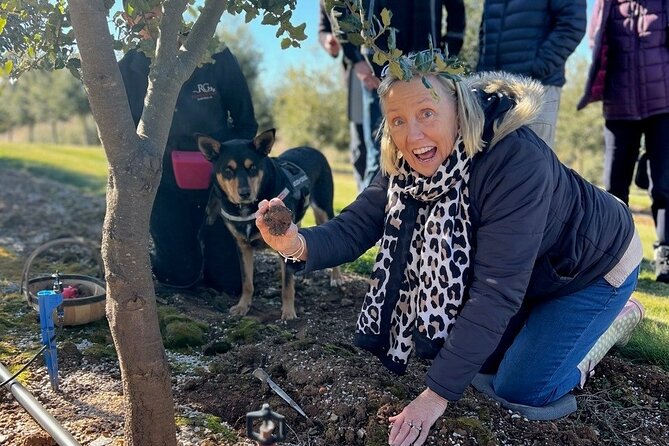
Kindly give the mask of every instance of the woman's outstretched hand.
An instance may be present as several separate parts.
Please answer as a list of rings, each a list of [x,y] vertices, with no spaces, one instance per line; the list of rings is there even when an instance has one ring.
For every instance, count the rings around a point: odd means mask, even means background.
[[[426,389],[397,415],[389,418],[392,427],[389,436],[389,445],[394,446],[406,446],[413,445],[418,446],[423,445],[433,424],[444,412],[447,406],[447,400],[428,388]]]
[[[263,199],[259,204],[255,222],[264,240],[272,249],[285,253],[293,253],[298,250],[300,242],[298,238],[298,228],[295,223],[291,223],[287,230],[282,235],[274,235],[270,232],[269,227],[264,218],[265,213],[273,206],[283,206],[283,202],[278,198],[274,198],[269,201]]]

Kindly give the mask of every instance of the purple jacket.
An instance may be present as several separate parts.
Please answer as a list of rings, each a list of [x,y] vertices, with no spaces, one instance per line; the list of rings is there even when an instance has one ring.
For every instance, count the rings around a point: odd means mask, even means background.
[[[603,111],[605,119],[637,120],[646,118],[650,116],[669,112],[669,43],[667,39],[667,0],[647,0],[642,4],[628,0],[595,0],[589,34],[591,47],[593,47],[593,58],[584,94],[576,109],[581,109],[591,102],[603,100]]]

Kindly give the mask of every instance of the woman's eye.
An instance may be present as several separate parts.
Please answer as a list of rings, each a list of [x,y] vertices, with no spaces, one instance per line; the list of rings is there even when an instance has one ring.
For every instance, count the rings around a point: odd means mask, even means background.
[[[391,120],[391,123],[393,127],[396,127],[402,125],[403,123],[402,119],[398,118],[394,118],[396,119]]]
[[[425,118],[429,118],[433,116],[434,116],[434,112],[431,110],[424,110],[422,113],[422,117]]]

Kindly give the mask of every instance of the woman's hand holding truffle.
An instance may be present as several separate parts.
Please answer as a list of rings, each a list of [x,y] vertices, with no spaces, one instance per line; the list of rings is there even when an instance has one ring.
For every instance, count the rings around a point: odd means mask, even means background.
[[[306,254],[304,244],[304,240],[298,234],[298,228],[296,224],[292,222],[292,212],[284,206],[282,200],[274,197],[271,201],[263,200],[259,203],[256,215],[256,224],[265,242],[271,247],[286,257],[301,257],[297,254]]]

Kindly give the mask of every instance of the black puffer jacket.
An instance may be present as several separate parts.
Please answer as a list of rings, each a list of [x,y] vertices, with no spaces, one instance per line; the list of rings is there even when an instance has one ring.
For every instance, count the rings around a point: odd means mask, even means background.
[[[466,302],[452,330],[429,370],[426,380],[427,386],[448,400],[457,400],[498,344],[511,319],[524,303],[537,303],[569,294],[586,287],[602,277],[616,265],[632,240],[634,225],[629,209],[614,197],[581,178],[577,173],[563,165],[545,143],[523,125],[530,120],[540,107],[540,96],[531,91],[524,91],[523,81],[511,76],[502,77],[493,74],[475,79],[464,90],[477,90],[486,116],[486,128],[482,139],[492,141],[490,146],[474,156],[470,170],[469,191],[471,201],[470,216],[473,233],[472,277]],[[377,242],[383,234],[388,178],[378,175],[369,187],[337,217],[324,225],[300,230],[307,242],[308,254],[305,270],[321,269],[354,260]],[[525,103],[518,105],[507,96],[511,90]],[[504,117],[506,124],[497,127],[493,136],[493,123]]]
[[[584,36],[586,28],[586,0],[485,0],[479,39],[479,60],[477,71],[503,71],[531,76],[546,85],[563,86],[565,82],[565,64],[568,57],[576,48]]]

